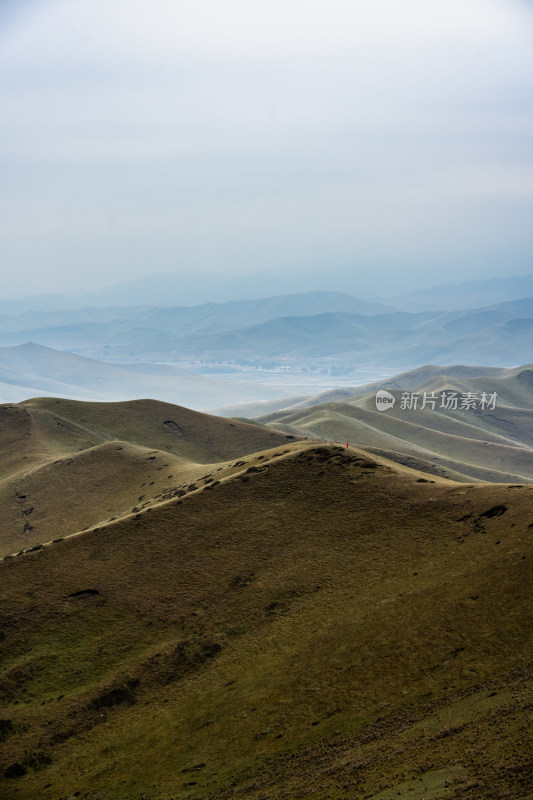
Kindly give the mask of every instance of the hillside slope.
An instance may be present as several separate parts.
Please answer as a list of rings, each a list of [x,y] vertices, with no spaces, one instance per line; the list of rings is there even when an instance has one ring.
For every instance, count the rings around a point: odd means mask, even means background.
[[[211,479],[209,465],[223,475],[232,471],[232,459],[281,444],[296,437],[260,426],[207,415],[174,405],[148,400],[119,403],[94,403],[44,398],[39,398],[17,405],[0,407],[0,503],[2,510],[0,533],[0,555],[17,552],[142,509],[164,496],[191,491],[195,483]]]
[[[398,461],[432,473],[467,481],[477,480],[499,482],[533,483],[533,369],[527,366],[511,369],[495,369],[464,367],[447,368],[426,366],[381,383],[330,392],[296,403],[292,407],[259,417],[258,421],[285,432],[320,438],[330,441],[348,441]],[[376,393],[377,389],[385,389],[395,397],[395,406],[384,412],[376,408]],[[417,407],[402,407],[402,398],[405,393],[418,395]],[[457,408],[442,407],[442,397],[453,393],[458,397]],[[484,392],[486,396],[495,395],[494,407],[481,408],[479,401]],[[461,408],[461,399],[468,396],[477,400],[473,408]],[[424,403],[424,396],[436,398],[434,405]]]
[[[528,714],[531,656],[531,530],[533,523],[533,487],[466,485],[427,477],[356,450],[298,442],[241,459],[239,470],[215,484],[29,553],[0,561],[2,725],[0,795],[8,799],[73,797],[97,800],[196,798],[314,798],[435,799],[526,798],[532,787]]]
[[[422,387],[428,386],[431,381],[443,382],[457,381],[460,385],[462,381],[480,379],[485,385],[485,379],[492,380],[496,379],[506,383],[510,382],[516,387],[516,377],[523,372],[533,371],[533,363],[510,368],[457,364],[449,366],[425,364],[414,369],[403,372],[381,380],[330,390],[302,398],[272,401],[265,405],[278,405],[271,411],[288,411],[320,405],[327,402],[348,401],[374,393],[381,389],[388,390],[417,391]],[[242,404],[238,407],[251,419],[267,416],[261,413],[261,404]],[[521,388],[522,404],[530,402],[529,390],[526,396]],[[520,381],[522,388],[530,382],[527,378]],[[228,415],[223,407],[224,416]]]

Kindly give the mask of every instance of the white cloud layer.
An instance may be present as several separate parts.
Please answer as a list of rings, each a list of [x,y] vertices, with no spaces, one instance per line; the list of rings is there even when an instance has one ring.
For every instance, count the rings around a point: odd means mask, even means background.
[[[53,291],[98,285],[159,270],[200,269],[247,273],[323,266],[326,276],[336,267],[352,265],[371,289],[367,266],[378,262],[391,283],[434,282],[436,269],[460,277],[531,271],[533,168],[533,16],[526,3],[513,0],[269,0],[194,0],[45,0],[6,2],[0,9],[0,162],[3,176],[0,189],[3,289],[6,294],[32,287]]]

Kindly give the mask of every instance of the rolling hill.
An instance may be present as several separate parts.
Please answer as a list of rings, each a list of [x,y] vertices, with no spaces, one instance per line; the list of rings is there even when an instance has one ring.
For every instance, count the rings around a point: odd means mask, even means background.
[[[457,480],[503,482],[533,483],[533,367],[527,366],[510,369],[457,366],[452,368],[425,366],[385,381],[363,386],[332,391],[294,403],[288,407],[256,418],[276,429],[332,441],[349,441],[395,460],[435,474],[447,476]],[[460,408],[441,408],[442,396],[452,392],[460,399],[468,394],[479,399],[483,393],[497,395],[496,408]],[[395,407],[385,412],[376,409],[375,396],[380,388],[389,391],[396,399]],[[419,400],[417,408],[401,408],[403,392],[418,394]],[[424,394],[438,400],[422,409]],[[249,410],[258,411],[260,407],[255,406]]]
[[[18,405],[7,405],[0,408],[0,505],[2,509],[0,536],[0,554],[4,555],[37,546],[53,539],[140,511],[165,497],[182,496],[213,480],[213,470],[218,480],[234,471],[233,460],[243,455],[273,447],[300,437],[278,433],[257,425],[213,417],[170,404],[147,400],[107,404],[40,398]]]
[[[0,795],[7,800],[78,798],[85,800],[240,799],[346,798],[434,800],[526,798],[532,786],[528,716],[531,661],[531,528],[533,524],[533,488],[525,486],[463,484],[428,476],[357,449],[303,441],[283,444],[268,430],[192,415],[177,421],[192,433],[171,456],[203,458],[220,477],[180,496],[160,496],[146,508],[79,533],[73,520],[69,536],[0,561],[0,760]],[[69,422],[65,431],[54,429],[51,401],[41,400],[8,412],[12,442],[28,438],[28,452],[72,450],[85,437],[112,435],[143,448],[144,435],[169,459],[163,414],[136,404],[115,405],[110,416],[96,406],[69,403],[61,417]],[[86,473],[78,502],[89,505],[98,497],[100,474],[118,439],[105,441],[95,457],[85,447],[77,457],[95,460]],[[64,478],[57,477],[55,500],[61,509]],[[30,421],[40,436],[25,437]],[[248,454],[234,462],[236,445]],[[231,469],[214,461],[231,456]]]
[[[514,369],[495,367],[463,365],[440,366],[427,364],[404,372],[371,382],[362,382],[354,386],[346,386],[305,396],[282,398],[254,403],[240,403],[236,405],[210,409],[211,413],[224,416],[242,416],[249,419],[256,420],[278,412],[286,412],[320,405],[328,402],[345,401],[350,402],[355,399],[371,393],[375,394],[379,390],[389,390],[414,391],[423,384],[436,378],[459,380],[479,377],[483,378],[504,377],[515,373]],[[528,365],[522,369],[529,369]]]

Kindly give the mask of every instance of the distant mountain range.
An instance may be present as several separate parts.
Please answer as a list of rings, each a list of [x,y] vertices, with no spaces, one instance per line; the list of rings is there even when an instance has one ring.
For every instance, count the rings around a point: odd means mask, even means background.
[[[0,314],[15,314],[27,311],[64,311],[90,307],[94,308],[146,306],[172,308],[214,305],[245,302],[255,302],[256,298],[268,300],[276,296],[296,296],[302,293],[302,286],[306,287],[305,293],[315,295],[330,294],[358,295],[358,285],[356,280],[351,281],[324,279],[324,273],[316,273],[314,281],[309,274],[294,276],[269,275],[257,281],[252,277],[224,276],[214,273],[197,271],[173,273],[157,273],[121,282],[105,288],[69,294],[32,295],[15,299],[0,299]],[[365,304],[377,307],[380,303],[374,300]]]
[[[165,357],[196,336],[214,336],[284,317],[309,317],[325,313],[344,313],[366,316],[385,312],[389,310],[386,306],[366,302],[342,293],[326,292],[310,292],[293,295],[284,295],[252,300],[208,304],[190,307],[153,307],[149,306],[96,308],[90,307],[75,310],[43,311],[26,311],[20,315],[0,315],[0,345],[6,346],[25,343],[29,341],[98,357],[114,355],[122,359],[137,355],[152,358]]]
[[[177,272],[154,273],[138,278],[126,280],[107,287],[67,294],[32,295],[14,299],[0,299],[0,314],[16,315],[28,311],[49,311],[72,310],[89,307],[96,308],[145,306],[160,307],[187,307],[234,302],[249,302],[251,298],[269,298],[273,295],[298,295],[304,285],[307,292],[317,295],[322,294],[326,286],[331,293],[365,296],[361,276],[361,267],[351,269],[326,266],[321,270],[313,266],[304,272],[275,272],[240,276],[235,274],[188,270]],[[386,280],[368,299],[371,305],[383,304],[396,310],[415,312],[424,311],[455,311],[494,305],[500,302],[520,299],[533,296],[533,273],[524,275],[499,277],[441,284],[409,291],[401,295],[391,296]],[[319,308],[316,313],[335,309]],[[361,309],[354,313],[367,313]],[[368,271],[378,268],[369,266]]]
[[[415,312],[430,310],[455,311],[490,306],[503,302],[533,297],[533,274],[518,276],[502,277],[439,285],[435,287],[413,291],[403,295],[391,298],[387,302],[394,307],[401,310]]]
[[[264,360],[269,359],[320,359],[335,357],[362,364],[375,364],[401,367],[430,362],[451,363],[459,361],[473,363],[511,365],[530,360],[533,353],[533,300],[520,300],[484,309],[462,312],[423,312],[419,314],[393,312],[364,316],[342,312],[333,312],[310,316],[279,318],[221,334],[184,337],[168,354],[175,358],[179,355],[200,359]]]
[[[330,364],[333,358],[338,371],[351,371],[356,364],[392,367],[401,370],[429,362],[448,364],[460,362],[509,366],[530,361],[533,355],[533,298],[499,303],[490,307],[451,312],[427,311],[417,313],[393,311],[338,293],[320,292],[193,307],[165,308],[145,307],[94,309],[54,312],[28,312],[18,316],[3,315],[0,319],[0,345],[7,346],[31,342],[106,360],[127,361],[201,362],[205,364],[240,363],[259,365],[269,362],[292,364],[312,360]]]

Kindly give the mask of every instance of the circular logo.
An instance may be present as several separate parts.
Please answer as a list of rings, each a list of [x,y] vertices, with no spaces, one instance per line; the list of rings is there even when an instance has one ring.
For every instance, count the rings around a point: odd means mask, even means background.
[[[384,390],[379,390],[376,395],[375,401],[376,403],[376,408],[380,411],[387,411],[393,408],[396,401],[394,396],[390,393]]]

